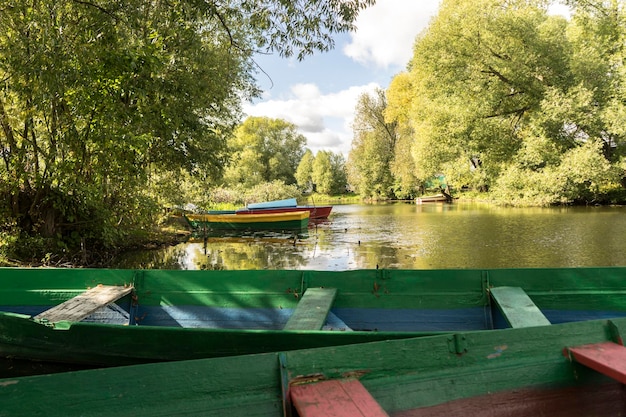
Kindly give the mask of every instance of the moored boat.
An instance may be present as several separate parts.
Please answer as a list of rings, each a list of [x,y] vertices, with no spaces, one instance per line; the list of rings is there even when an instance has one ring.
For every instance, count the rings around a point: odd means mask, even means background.
[[[418,197],[416,199],[416,204],[432,203],[443,202],[448,202],[450,199],[446,196],[443,194],[437,194],[435,195],[426,196]]]
[[[310,220],[322,220],[328,218],[332,210],[333,206],[318,206],[303,205],[294,207],[276,208],[255,209],[245,208],[236,210],[236,214],[244,215],[253,214],[278,213],[292,212],[295,211],[308,211]]]
[[[521,417],[544,415],[554,417],[623,417],[626,397],[623,385],[626,381],[623,364],[626,353],[621,338],[626,330],[626,318],[503,330],[483,331],[292,351],[92,370],[0,380],[0,400],[3,416],[41,415],[51,416],[106,415],[129,414],[136,416],[178,416],[187,415],[261,417],[361,416],[430,417],[470,415],[474,417],[500,416]]]
[[[293,231],[304,230],[308,227],[309,215],[309,211],[289,211],[277,213],[262,213],[239,216],[231,212],[208,214],[188,214],[184,216],[193,229],[200,229],[207,228],[213,230],[239,231],[242,230],[265,231],[269,230],[274,231]]]
[[[460,331],[473,331],[626,316],[626,267],[600,268],[457,270],[377,270],[321,271],[273,270],[244,271],[101,270],[97,269],[0,269],[0,356],[31,360],[107,366],[268,352],[396,339]],[[93,307],[92,291],[101,285],[114,297],[96,302],[93,310],[83,310],[84,305]],[[88,314],[76,316],[65,312],[76,310]]]

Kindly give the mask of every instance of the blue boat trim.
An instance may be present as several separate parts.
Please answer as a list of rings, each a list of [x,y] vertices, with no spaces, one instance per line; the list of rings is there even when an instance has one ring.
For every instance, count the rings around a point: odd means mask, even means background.
[[[247,209],[255,209],[272,208],[293,207],[297,207],[297,198],[289,198],[291,199],[277,200],[272,201],[257,203],[251,203],[247,205]]]

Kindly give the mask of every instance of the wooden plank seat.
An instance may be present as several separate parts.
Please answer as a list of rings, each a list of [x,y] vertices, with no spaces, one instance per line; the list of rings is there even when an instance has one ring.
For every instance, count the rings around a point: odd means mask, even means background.
[[[610,377],[626,385],[626,347],[616,343],[610,342],[603,342],[601,343],[590,344],[567,348],[570,359]]]
[[[550,325],[549,321],[522,288],[518,287],[495,287],[490,289],[491,296],[495,301],[498,307],[511,327],[516,328]]]
[[[35,319],[51,322],[66,321],[79,321],[90,315],[97,310],[114,302],[133,291],[133,286],[113,286],[99,285],[35,316]]]
[[[300,417],[384,417],[388,415],[357,378],[344,380],[331,380],[299,385],[290,386],[289,393],[292,404]]]
[[[304,293],[295,310],[285,325],[284,330],[320,330],[323,326],[336,296],[337,292],[337,288],[308,288]]]

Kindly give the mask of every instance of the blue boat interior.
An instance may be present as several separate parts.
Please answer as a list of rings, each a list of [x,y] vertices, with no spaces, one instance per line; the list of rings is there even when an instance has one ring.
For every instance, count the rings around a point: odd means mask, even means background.
[[[243,329],[258,330],[278,330],[283,329],[295,309],[283,308],[227,308],[200,306],[135,306],[130,297],[125,297],[100,309],[81,322],[125,325],[162,326],[185,328]],[[334,308],[330,310],[322,330],[339,331],[431,332],[444,331],[463,331],[497,329],[510,327],[503,315],[495,306],[456,309],[396,309]],[[551,324],[555,324],[577,321],[626,317],[626,312],[610,311],[553,310],[541,310]],[[34,316],[47,309],[46,307],[20,306],[0,306],[0,310],[9,312]]]

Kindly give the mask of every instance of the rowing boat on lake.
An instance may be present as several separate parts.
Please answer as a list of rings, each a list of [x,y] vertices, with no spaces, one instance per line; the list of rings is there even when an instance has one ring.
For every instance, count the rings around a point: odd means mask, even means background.
[[[237,214],[256,214],[279,213],[283,213],[295,211],[308,211],[310,220],[322,220],[328,218],[332,210],[333,206],[298,205],[296,198],[291,199],[277,200],[259,203],[248,204],[245,208],[239,209],[234,212]]]
[[[195,230],[200,230],[205,229],[223,231],[299,231],[307,229],[309,220],[309,211],[287,211],[289,212],[248,214],[244,216],[240,216],[233,212],[226,212],[203,214],[187,214],[185,217],[190,225]]]
[[[443,194],[435,194],[437,195],[433,195],[418,197],[416,199],[416,204],[433,203],[447,202],[451,201],[449,197],[448,197]]]
[[[431,417],[454,416],[492,417],[505,415],[509,417],[547,416],[554,417],[624,417],[626,400],[624,363],[626,355],[622,340],[626,330],[626,318],[499,330],[470,332],[427,337],[241,356],[131,366],[19,378],[0,379],[1,416],[45,415],[49,416],[99,416],[125,414],[136,416],[186,416],[190,415],[248,417],[326,417],[331,416],[406,417],[410,416]]]

